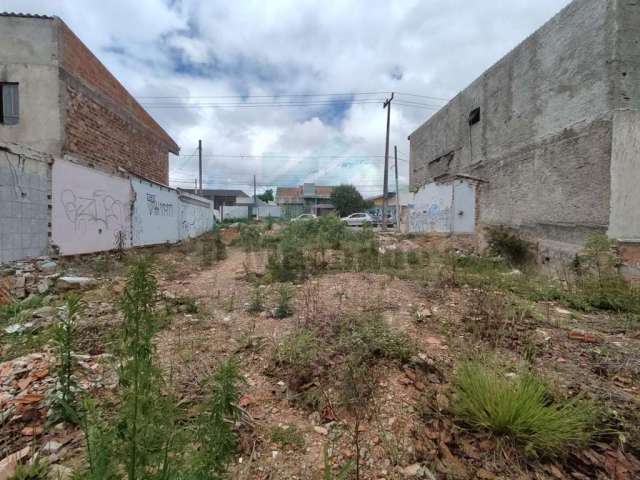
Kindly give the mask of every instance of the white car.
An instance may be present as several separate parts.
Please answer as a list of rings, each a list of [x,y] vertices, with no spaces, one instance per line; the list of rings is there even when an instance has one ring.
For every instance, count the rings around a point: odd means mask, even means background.
[[[349,226],[361,226],[367,223],[374,225],[376,222],[375,217],[374,217],[368,213],[362,212],[354,213],[348,216],[341,218],[341,220]]]
[[[312,220],[317,219],[317,216],[314,214],[309,214],[311,213],[307,214],[302,214],[296,217],[291,220],[293,222],[301,221]]]

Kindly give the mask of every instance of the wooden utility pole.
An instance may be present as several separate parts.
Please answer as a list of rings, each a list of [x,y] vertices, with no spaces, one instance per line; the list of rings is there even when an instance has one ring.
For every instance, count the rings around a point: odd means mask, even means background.
[[[400,230],[400,199],[399,194],[398,167],[397,146],[394,146],[395,171],[395,185],[396,195],[395,193],[396,199],[396,213],[395,217],[396,223],[396,229],[399,234]]]
[[[394,97],[394,93],[392,91],[391,97],[384,101],[383,108],[387,108],[386,140],[385,143],[385,155],[384,172],[383,193],[382,216],[382,230],[386,231],[387,226],[386,215],[386,211],[388,191],[388,179],[389,157],[389,145],[390,123],[391,103]]]
[[[254,214],[255,214],[257,218],[257,204],[256,185],[256,177],[254,173],[253,180],[254,191],[253,198],[253,207],[255,211],[251,213]]]
[[[198,148],[199,168],[199,193],[202,194],[202,188],[203,190],[202,181],[202,140],[198,140]]]

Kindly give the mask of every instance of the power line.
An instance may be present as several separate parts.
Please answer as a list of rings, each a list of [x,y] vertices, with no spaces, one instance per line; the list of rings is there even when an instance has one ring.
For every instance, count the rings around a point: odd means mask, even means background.
[[[352,92],[330,93],[279,93],[267,95],[253,95],[249,94],[245,95],[201,95],[197,96],[187,95],[161,96],[138,96],[134,98],[141,100],[144,99],[158,99],[162,100],[171,99],[228,99],[237,98],[245,100],[252,98],[302,98],[325,97],[353,97],[367,95],[381,95],[385,96],[390,94],[390,91],[374,91],[372,92]],[[396,92],[396,95],[428,99],[440,101],[449,101],[449,99],[440,97],[418,94]]]

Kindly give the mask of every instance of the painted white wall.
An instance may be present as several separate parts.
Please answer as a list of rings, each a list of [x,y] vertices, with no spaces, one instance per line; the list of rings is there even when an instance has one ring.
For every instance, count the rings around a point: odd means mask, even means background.
[[[179,241],[179,210],[178,195],[175,190],[132,176],[130,180],[134,195],[131,225],[132,233],[132,242],[134,246],[158,244],[168,242],[173,243]]]
[[[224,206],[222,213],[224,219],[243,219],[248,218],[248,206],[243,206],[238,205],[234,206]]]
[[[276,218],[280,218],[282,214],[281,207],[276,205],[262,205],[257,208],[257,218],[265,218],[269,217]]]
[[[115,248],[119,236],[123,237],[125,247],[130,246],[130,220],[131,188],[129,180],[76,164],[69,161],[57,159],[52,168],[52,243],[59,248],[60,254],[65,255],[86,253],[109,250]]]
[[[473,233],[475,229],[475,184],[465,180],[456,180],[448,183],[431,183],[426,185],[414,194],[413,198],[409,203],[409,211],[407,221],[407,228],[409,232],[422,233]]]
[[[185,193],[180,191],[178,196],[179,218],[179,226],[178,230],[180,239],[191,238],[212,230],[215,224],[213,206],[213,202],[201,197]]]

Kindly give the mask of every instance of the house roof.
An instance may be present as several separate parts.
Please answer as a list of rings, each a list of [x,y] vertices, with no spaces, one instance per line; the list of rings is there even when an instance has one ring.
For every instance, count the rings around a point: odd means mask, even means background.
[[[303,186],[297,186],[295,187],[277,187],[276,194],[276,199],[283,200],[301,199],[305,197],[330,197],[335,187],[331,186],[314,186],[314,193],[310,195],[303,195]]]
[[[249,196],[244,192],[240,190],[234,189],[203,189],[201,192],[202,195],[211,196],[224,196],[231,197],[229,196],[240,197],[244,197],[249,198]],[[186,191],[194,192],[194,189],[186,189]]]
[[[10,17],[27,18],[48,19],[53,19],[53,17],[45,15],[31,14],[15,12],[0,12],[0,16],[3,17]]]

